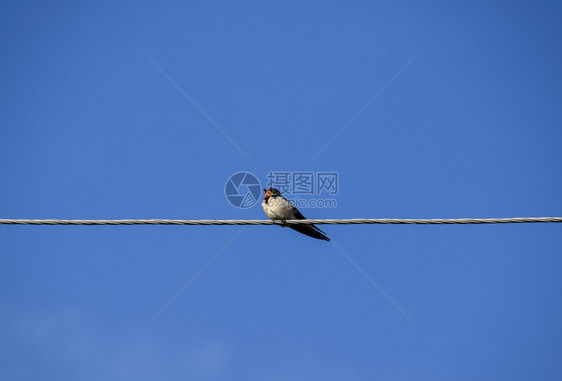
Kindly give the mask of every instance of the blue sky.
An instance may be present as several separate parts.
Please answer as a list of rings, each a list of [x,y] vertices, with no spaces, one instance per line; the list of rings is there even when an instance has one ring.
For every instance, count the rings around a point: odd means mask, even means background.
[[[300,211],[309,218],[427,218],[561,216],[562,156],[562,5],[559,1],[519,2],[288,2],[17,2],[1,4],[0,119],[0,218],[74,218],[265,219],[260,206],[237,210],[225,199],[224,185],[231,174],[248,170],[265,183],[269,171],[338,172],[337,208],[307,208]],[[324,231],[411,317],[410,321],[332,245],[274,226],[204,226],[0,226],[0,378],[5,379],[213,379],[254,380],[557,379],[562,377],[561,227],[556,223],[476,226],[325,226]],[[217,253],[215,259],[154,320],[150,318]],[[345,129],[311,162],[313,155],[345,125]]]

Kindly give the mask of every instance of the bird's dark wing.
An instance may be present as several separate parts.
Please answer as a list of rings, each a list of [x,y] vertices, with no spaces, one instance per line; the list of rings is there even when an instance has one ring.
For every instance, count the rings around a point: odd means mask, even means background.
[[[293,219],[306,219],[300,212],[297,208],[293,206],[293,215],[296,217]]]
[[[289,225],[290,228],[296,231],[311,237],[328,241],[330,241],[330,238],[320,229],[314,225]]]
[[[296,231],[311,237],[328,241],[331,239],[320,229],[314,225],[289,225],[290,228]],[[297,208],[293,206],[293,211],[294,219],[302,220],[306,219],[300,212]]]

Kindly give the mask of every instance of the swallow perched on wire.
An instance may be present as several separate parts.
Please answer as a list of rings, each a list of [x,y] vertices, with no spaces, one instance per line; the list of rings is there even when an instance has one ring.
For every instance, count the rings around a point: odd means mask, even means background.
[[[265,191],[264,198],[262,203],[262,207],[265,213],[270,219],[283,221],[288,220],[301,220],[306,219],[291,202],[281,195],[281,194],[276,188],[268,188],[263,190]],[[312,224],[308,225],[295,225],[288,225],[292,229],[311,237],[328,241],[330,240],[322,230]]]

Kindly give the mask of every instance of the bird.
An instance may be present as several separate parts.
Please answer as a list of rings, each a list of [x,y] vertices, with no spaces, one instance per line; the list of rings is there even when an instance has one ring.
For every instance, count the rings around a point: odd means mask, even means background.
[[[264,198],[262,202],[262,207],[265,213],[270,219],[283,221],[290,220],[302,220],[306,219],[292,203],[287,199],[275,188],[266,188],[264,191]],[[331,239],[320,229],[312,224],[305,225],[303,224],[292,224],[288,226],[293,230],[314,238],[329,241]]]

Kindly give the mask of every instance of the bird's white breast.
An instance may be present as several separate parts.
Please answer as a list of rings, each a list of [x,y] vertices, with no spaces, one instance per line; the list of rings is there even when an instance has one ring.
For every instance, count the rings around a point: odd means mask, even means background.
[[[272,219],[285,220],[294,218],[294,214],[293,212],[294,206],[286,199],[282,197],[269,197],[267,202],[264,200],[262,203],[262,207],[265,213],[268,217]]]

